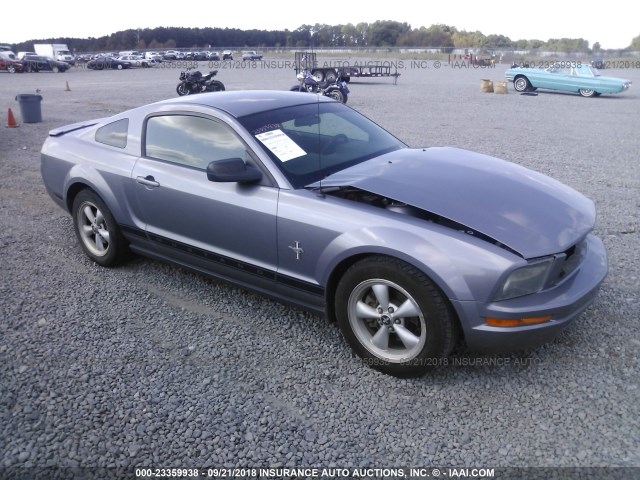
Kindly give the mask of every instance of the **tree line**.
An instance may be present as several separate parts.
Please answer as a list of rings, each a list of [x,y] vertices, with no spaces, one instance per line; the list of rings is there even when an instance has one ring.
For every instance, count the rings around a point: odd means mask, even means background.
[[[123,30],[104,37],[83,39],[66,37],[32,40],[12,45],[14,51],[31,51],[34,43],[66,43],[72,51],[79,52],[187,48],[269,48],[374,47],[432,47],[445,49],[462,48],[485,49],[504,49],[587,52],[600,49],[597,41],[590,50],[588,40],[567,38],[542,40],[511,40],[508,36],[494,34],[486,35],[479,31],[470,32],[442,24],[413,28],[406,22],[388,21],[377,21],[372,23],[362,23],[331,26],[326,24],[304,25],[292,31],[243,30],[235,28],[199,28],[165,27]],[[640,48],[640,35],[631,41],[629,48]]]

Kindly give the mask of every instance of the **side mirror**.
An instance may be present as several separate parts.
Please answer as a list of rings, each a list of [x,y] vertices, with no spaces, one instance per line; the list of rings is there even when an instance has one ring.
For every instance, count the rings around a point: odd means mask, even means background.
[[[256,168],[247,164],[240,158],[229,158],[210,162],[207,167],[207,176],[210,181],[217,182],[226,182],[251,183],[259,181],[262,177],[262,173]]]

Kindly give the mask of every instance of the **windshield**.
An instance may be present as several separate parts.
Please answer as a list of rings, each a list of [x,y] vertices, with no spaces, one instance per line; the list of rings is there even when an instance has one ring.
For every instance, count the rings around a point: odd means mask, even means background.
[[[374,157],[406,147],[402,142],[370,120],[352,109],[336,102],[320,102],[273,110],[239,118],[245,128],[259,140],[266,152],[296,189],[318,181],[331,174]]]

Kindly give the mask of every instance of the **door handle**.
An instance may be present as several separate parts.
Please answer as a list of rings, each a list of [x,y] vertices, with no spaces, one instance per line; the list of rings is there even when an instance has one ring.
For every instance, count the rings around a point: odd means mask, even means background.
[[[156,181],[155,180],[153,176],[149,175],[145,177],[139,176],[136,178],[137,182],[143,185],[150,187],[159,187],[160,183]]]

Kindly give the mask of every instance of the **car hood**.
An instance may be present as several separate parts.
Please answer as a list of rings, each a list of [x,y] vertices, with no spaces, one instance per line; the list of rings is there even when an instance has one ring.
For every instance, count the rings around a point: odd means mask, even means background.
[[[403,149],[383,155],[333,174],[322,180],[322,187],[350,186],[395,200],[452,220],[494,239],[527,258],[533,258],[563,252],[583,238],[593,228],[595,221],[595,208],[591,201],[575,190],[551,178],[512,163],[488,156],[456,148],[439,147],[424,149]]]

